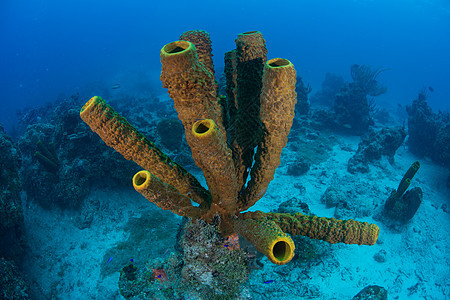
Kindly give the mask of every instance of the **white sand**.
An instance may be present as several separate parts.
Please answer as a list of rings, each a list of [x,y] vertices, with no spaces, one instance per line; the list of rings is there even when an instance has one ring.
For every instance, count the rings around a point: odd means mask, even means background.
[[[410,188],[420,186],[424,194],[423,201],[416,214],[400,232],[395,232],[389,229],[382,223],[371,218],[359,218],[358,220],[376,223],[380,228],[379,242],[375,246],[332,245],[332,257],[338,261],[339,265],[330,272],[325,269],[326,263],[307,270],[310,279],[292,283],[284,277],[277,284],[285,287],[281,288],[291,292],[302,289],[304,285],[321,288],[318,293],[320,299],[350,299],[367,285],[379,285],[387,288],[389,299],[445,299],[450,296],[450,255],[448,238],[450,231],[450,216],[440,208],[444,203],[450,205],[450,190],[444,185],[449,171],[426,160],[421,160],[421,167],[412,181]],[[337,144],[333,149],[333,154],[327,161],[316,167],[313,166],[307,174],[297,178],[285,175],[286,168],[280,167],[277,171],[276,177],[269,187],[268,195],[261,200],[254,206],[255,210],[269,211],[277,208],[278,204],[294,196],[306,200],[313,213],[319,216],[332,217],[335,209],[327,209],[320,199],[325,190],[338,178],[345,178],[349,180],[336,188],[347,190],[362,189],[368,192],[361,197],[375,204],[383,204],[389,195],[389,188],[396,188],[407,169],[417,159],[402,147],[397,151],[394,167],[385,160],[372,167],[369,173],[352,175],[347,172],[347,161],[354,153],[342,151]],[[359,139],[352,137],[339,137],[340,144],[350,145],[356,150]],[[305,196],[296,195],[290,187],[299,182],[306,187]],[[374,260],[373,255],[381,250],[386,250],[386,262],[380,263]],[[294,159],[295,153],[285,151],[282,156]],[[417,284],[417,292],[410,294],[409,289]],[[252,282],[262,282],[267,279],[252,278]],[[275,277],[275,273],[268,273],[265,278]],[[329,176],[320,176],[324,170]],[[302,270],[296,269],[297,274],[302,274]],[[289,297],[288,293],[282,297]],[[331,265],[334,259],[330,259]]]
[[[263,259],[264,269],[253,271],[246,286],[247,294],[251,294],[254,299],[299,299],[296,294],[309,295],[318,299],[350,299],[366,286],[373,284],[380,285],[388,289],[389,299],[444,299],[450,295],[450,274],[449,247],[450,217],[441,208],[442,204],[450,205],[450,191],[444,186],[448,171],[426,160],[421,160],[421,167],[410,187],[420,186],[424,193],[423,202],[413,219],[398,232],[393,231],[369,217],[358,220],[378,223],[380,227],[380,242],[373,246],[332,245],[329,255],[316,265],[307,268],[283,266],[276,266]],[[93,190],[90,196],[99,199],[101,209],[89,228],[81,230],[73,225],[78,213],[44,210],[28,201],[25,207],[25,216],[29,249],[23,264],[28,271],[28,278],[34,287],[39,286],[45,299],[122,299],[118,290],[118,272],[103,278],[100,273],[106,251],[120,241],[126,240],[127,236],[123,228],[130,217],[137,217],[143,214],[157,214],[162,212],[131,189],[112,191]],[[307,202],[314,215],[332,217],[335,209],[327,209],[320,199],[325,190],[333,183],[340,182],[339,188],[355,190],[361,202],[382,205],[389,194],[390,188],[396,188],[405,171],[417,159],[401,147],[395,157],[395,167],[383,160],[367,174],[352,175],[346,171],[347,162],[353,153],[341,149],[340,145],[345,144],[356,150],[360,138],[348,137],[338,137],[339,144],[334,146],[331,157],[319,165],[314,165],[306,175],[295,177],[286,175],[286,163],[295,161],[295,153],[285,150],[282,159],[282,165],[277,171],[274,181],[270,184],[268,193],[251,209],[267,211],[277,209],[279,204],[295,196]],[[381,250],[386,250],[386,262],[381,263],[374,260],[373,255]],[[302,196],[299,190],[293,186],[300,182],[307,190]],[[417,290],[409,296],[410,288],[415,286]],[[164,230],[164,224],[153,230]],[[156,247],[170,247],[174,244],[154,246]],[[267,280],[276,280],[269,284],[263,284]]]

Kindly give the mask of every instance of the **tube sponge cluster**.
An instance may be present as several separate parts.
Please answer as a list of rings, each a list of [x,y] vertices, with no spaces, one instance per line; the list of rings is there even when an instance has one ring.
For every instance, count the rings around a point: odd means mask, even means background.
[[[118,114],[100,97],[93,97],[81,109],[80,116],[103,140],[126,158],[134,161],[144,169],[133,176],[133,184],[136,190],[159,207],[190,218],[204,220],[211,224],[220,221],[219,228],[224,237],[238,233],[250,241],[275,264],[284,264],[290,261],[294,255],[295,247],[290,235],[302,235],[332,243],[342,243],[366,245],[374,245],[380,231],[376,225],[351,220],[347,221],[294,214],[280,214],[257,212],[243,212],[256,203],[265,193],[280,162],[281,152],[286,143],[293,119],[297,96],[295,91],[296,73],[294,66],[289,60],[278,58],[267,60],[267,51],[262,33],[255,31],[240,34],[236,40],[236,48],[225,55],[225,69],[227,81],[227,97],[218,95],[218,86],[215,79],[209,35],[204,31],[196,30],[184,33],[179,40],[165,45],[160,51],[162,70],[160,78],[173,101],[179,117],[184,127],[186,139],[191,148],[194,162],[204,172],[209,191],[202,187],[198,181],[181,166],[169,158]],[[200,205],[195,206],[192,201]]]

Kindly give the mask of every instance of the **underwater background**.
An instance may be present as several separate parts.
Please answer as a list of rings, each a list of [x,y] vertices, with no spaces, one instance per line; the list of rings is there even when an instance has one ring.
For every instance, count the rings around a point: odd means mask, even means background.
[[[215,1],[168,2],[138,1],[5,1],[0,2],[0,189],[0,299],[447,299],[450,294],[449,208],[450,194],[450,3],[446,1]],[[190,29],[209,32],[219,93],[227,97],[224,54],[234,48],[239,34],[256,30],[262,33],[268,52],[267,59],[280,57],[291,60],[297,72],[295,115],[287,144],[281,155],[281,162],[265,194],[250,210],[271,213],[293,213],[373,223],[381,229],[374,246],[334,244],[301,236],[293,237],[296,250],[292,261],[284,265],[275,265],[244,238],[224,239],[213,225],[189,220],[157,207],[134,190],[132,178],[141,168],[106,145],[80,118],[80,109],[92,96],[100,96],[166,154],[192,174],[206,189],[207,185],[201,169],[196,166],[172,100],[161,82],[161,49]],[[409,180],[406,193],[397,195],[405,178]]]

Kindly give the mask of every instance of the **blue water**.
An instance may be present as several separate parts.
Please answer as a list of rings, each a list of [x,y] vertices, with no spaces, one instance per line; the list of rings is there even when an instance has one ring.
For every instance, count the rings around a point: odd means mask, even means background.
[[[284,57],[291,60],[304,81],[311,84],[314,92],[318,90],[326,72],[334,72],[349,80],[349,67],[354,63],[390,68],[378,78],[388,87],[388,92],[377,101],[408,104],[416,97],[418,90],[426,86],[432,86],[434,91],[427,100],[434,110],[450,108],[450,83],[448,77],[450,67],[450,3],[446,1],[391,1],[387,0],[377,1],[192,1],[143,1],[86,1],[2,0],[0,6],[0,84],[1,98],[0,121],[8,130],[16,121],[16,110],[53,101],[59,97],[79,92],[83,98],[88,99],[95,94],[105,97],[110,96],[112,85],[119,83],[122,90],[134,95],[163,92],[158,76],[160,71],[159,51],[163,45],[177,39],[182,32],[193,29],[203,29],[211,34],[216,68],[223,66],[223,53],[235,47],[234,40],[238,33],[257,29],[264,34],[269,52],[268,57]]]
[[[433,110],[450,110],[450,0],[306,1],[211,1],[0,0],[0,123],[16,141],[15,145],[0,132],[0,216],[0,227],[16,214],[3,213],[5,207],[24,215],[24,233],[18,237],[26,239],[26,250],[17,263],[38,299],[119,299],[118,271],[132,260],[138,267],[156,268],[172,254],[181,220],[170,212],[165,212],[136,193],[131,184],[135,166],[110,149],[79,119],[77,109],[92,96],[98,95],[110,103],[150,139],[163,147],[167,132],[176,133],[174,108],[164,97],[152,98],[166,93],[160,81],[160,49],[188,30],[203,29],[210,33],[217,74],[224,68],[223,53],[235,48],[235,39],[239,33],[256,30],[263,32],[270,58],[283,57],[293,62],[304,83],[313,87],[312,95],[320,89],[326,73],[332,72],[351,82],[350,65],[357,64],[386,69],[376,79],[389,90],[375,99],[377,105],[393,108],[379,125],[403,123],[402,116],[394,108],[411,104],[420,90],[427,91],[426,100]],[[367,285],[376,284],[385,287],[394,299],[441,299],[450,294],[448,249],[450,188],[448,135],[443,134],[438,141],[430,128],[449,129],[435,120],[422,126],[422,118],[408,120],[419,141],[415,146],[427,157],[417,157],[411,140],[398,149],[393,162],[385,157],[371,164],[368,173],[348,173],[348,162],[358,147],[359,137],[317,129],[316,119],[297,118],[275,177],[264,196],[251,210],[273,211],[280,205],[296,212],[306,210],[304,204],[319,216],[366,221],[380,225],[380,238],[374,247],[297,241],[296,260],[284,266],[275,265],[242,242],[252,271],[242,284],[242,295],[248,294],[251,299],[298,299],[298,295],[325,299],[350,297]],[[419,159],[422,166],[410,187],[423,187],[423,201],[412,220],[403,226],[386,223],[377,214],[410,165]],[[205,179],[191,158],[181,130],[177,148],[163,151],[182,164],[206,186]],[[12,252],[8,238],[13,232],[0,229],[0,271],[5,247]],[[19,123],[17,112],[43,106],[49,109],[49,114],[35,108],[25,122]],[[330,187],[336,188],[335,208],[322,202]],[[10,198],[1,176],[14,183],[16,199]],[[158,276],[148,287],[160,292],[162,283]],[[181,292],[185,287],[176,285],[181,272],[169,283]],[[224,249],[219,238],[219,250],[230,254],[231,239]],[[204,234],[201,243],[218,245]],[[189,265],[199,256],[185,257],[184,264]],[[73,94],[79,94],[81,99],[62,102]],[[162,124],[175,126],[161,133]],[[206,289],[209,270],[201,282]],[[46,154],[51,166],[36,151]],[[196,250],[203,253],[204,245],[195,245]],[[201,270],[208,269],[208,264],[199,264]],[[23,187],[15,189],[20,177]],[[342,123],[342,128],[352,129],[349,124]],[[54,107],[44,105],[56,102]]]

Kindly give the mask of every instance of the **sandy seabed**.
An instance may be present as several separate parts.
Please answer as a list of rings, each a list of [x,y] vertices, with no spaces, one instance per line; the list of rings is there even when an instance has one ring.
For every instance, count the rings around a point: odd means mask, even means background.
[[[367,285],[380,285],[387,289],[389,299],[445,299],[450,297],[450,255],[448,238],[450,234],[450,215],[442,208],[450,205],[450,190],[444,185],[449,171],[425,159],[420,161],[421,167],[410,187],[421,186],[424,195],[423,201],[416,214],[406,225],[396,229],[391,229],[371,217],[362,217],[357,220],[377,223],[380,228],[379,240],[375,246],[330,245],[329,253],[312,265],[299,265],[295,268],[273,265],[264,257],[262,261],[264,267],[252,271],[248,282],[243,285],[242,299],[350,299]],[[24,197],[24,211],[28,249],[23,262],[26,276],[34,290],[43,295],[43,299],[123,299],[118,292],[119,269],[101,273],[110,265],[114,267],[115,257],[107,257],[108,249],[127,239],[130,234],[125,228],[128,220],[146,215],[154,215],[160,218],[153,228],[146,228],[151,249],[137,249],[147,255],[132,257],[136,261],[144,257],[165,255],[174,249],[176,230],[173,225],[181,219],[169,212],[163,211],[147,201],[130,187],[129,189],[113,190],[92,190],[88,198],[99,200],[100,208],[89,228],[80,229],[75,226],[79,213],[55,210],[45,210]],[[391,190],[396,188],[407,168],[417,159],[402,146],[397,152],[393,166],[384,159],[372,166],[369,173],[353,175],[347,172],[347,162],[357,149],[358,137],[335,136],[336,141],[327,160],[319,164],[314,164],[306,174],[296,177],[287,175],[287,163],[294,161],[295,153],[287,148],[283,151],[281,163],[266,195],[250,210],[270,211],[278,208],[281,203],[295,197],[307,203],[312,212],[318,216],[333,217],[334,208],[328,209],[320,200],[328,186],[339,184],[338,188],[357,194],[362,206],[375,207],[379,210],[389,195]],[[379,262],[373,257],[384,249],[385,262]],[[297,189],[299,182],[305,190]],[[161,233],[166,236],[161,242]]]

